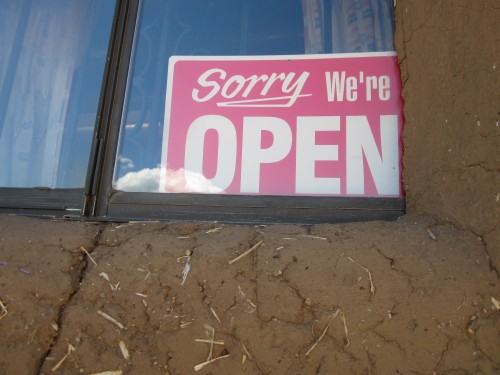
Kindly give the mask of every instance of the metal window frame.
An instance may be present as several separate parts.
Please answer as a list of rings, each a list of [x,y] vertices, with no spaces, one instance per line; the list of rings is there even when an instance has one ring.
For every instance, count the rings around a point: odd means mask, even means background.
[[[116,60],[123,43],[124,28],[134,8],[134,4],[139,1],[117,0],[113,18],[107,57],[107,61],[105,65],[97,113],[96,122],[88,166],[85,187],[73,189],[59,188],[52,189],[44,187],[23,188],[5,187],[0,187],[0,213],[18,215],[59,217],[77,219],[87,218],[92,216],[88,214],[97,186],[98,177],[102,169],[100,163],[103,146],[103,140],[107,135],[109,104],[108,98],[117,84],[116,74],[117,66]],[[18,30],[16,39],[19,43],[21,37]],[[20,24],[20,28],[25,27]]]
[[[378,220],[394,220],[405,214],[405,198],[372,198],[240,195],[138,193],[118,191],[112,188],[112,182],[130,66],[141,0],[118,0],[116,8],[100,100],[86,181],[85,189],[57,189],[49,190],[0,188],[0,212],[56,216],[107,221],[150,220],[187,220],[216,221],[247,224],[254,223],[289,223],[312,224],[321,223]]]

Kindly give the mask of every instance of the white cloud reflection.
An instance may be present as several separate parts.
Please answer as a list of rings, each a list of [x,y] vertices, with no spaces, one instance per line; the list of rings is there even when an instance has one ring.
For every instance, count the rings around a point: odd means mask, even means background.
[[[115,182],[115,188],[119,190],[131,192],[157,192],[180,193],[203,193],[222,194],[225,192],[213,184],[201,174],[187,170],[187,171],[182,168],[177,170],[167,169],[165,188],[163,190],[160,185],[161,168],[147,168],[134,172],[129,172]]]
[[[119,190],[131,192],[158,192],[159,190],[160,168],[146,168],[139,171],[129,172],[122,177],[117,180],[115,184],[115,189]]]

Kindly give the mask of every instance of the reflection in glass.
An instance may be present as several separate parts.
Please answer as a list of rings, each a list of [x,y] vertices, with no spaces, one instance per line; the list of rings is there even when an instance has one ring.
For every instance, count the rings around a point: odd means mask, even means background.
[[[0,187],[21,187],[80,188],[84,186],[99,97],[115,5],[114,1],[84,0],[67,0],[63,2],[51,0],[0,0],[0,182]]]
[[[141,6],[138,31],[128,86],[128,94],[120,136],[120,140],[114,175],[114,188],[126,191],[157,192],[159,187],[168,60],[171,55],[187,55],[228,56],[233,55],[285,55],[385,51],[393,51],[393,0],[151,0],[143,0]],[[188,171],[167,171],[170,176],[167,191],[178,192],[189,192],[193,190],[184,184]],[[189,181],[199,181],[198,190],[210,193],[223,193],[216,187],[203,185],[204,176],[188,176]]]

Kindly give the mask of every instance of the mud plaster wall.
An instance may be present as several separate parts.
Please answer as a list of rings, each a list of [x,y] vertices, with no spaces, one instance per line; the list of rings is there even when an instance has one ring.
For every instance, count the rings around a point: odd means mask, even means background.
[[[482,238],[488,250],[493,267],[500,270],[500,227],[498,223],[500,215],[500,179],[499,174],[500,146],[500,83],[499,79],[500,69],[500,0],[495,0],[396,0],[396,44],[402,73],[405,122],[404,135],[404,180],[407,196],[407,212],[429,215],[443,222],[450,222],[459,227],[470,230]]]

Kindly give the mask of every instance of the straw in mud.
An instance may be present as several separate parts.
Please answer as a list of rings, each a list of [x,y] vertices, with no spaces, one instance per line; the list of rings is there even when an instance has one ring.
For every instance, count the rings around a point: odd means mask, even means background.
[[[252,357],[250,353],[245,345],[246,344],[241,343],[242,346],[244,351],[245,351],[246,354],[245,354],[248,358],[248,359],[252,360]]]
[[[64,362],[73,351],[75,351],[75,347],[73,345],[69,344],[68,345],[68,349],[66,353],[61,359],[51,370],[53,372],[57,371],[57,370]]]
[[[215,227],[217,228],[213,228],[205,232],[207,234],[215,233],[223,229],[223,227]]]
[[[500,301],[497,300],[493,297],[491,297],[491,300],[495,309],[498,310],[500,310]]]
[[[328,322],[325,327],[321,334],[312,346],[305,354],[305,356],[309,356],[309,355],[314,349],[325,335],[327,332],[329,328],[331,321],[339,314],[340,310],[339,308],[329,319]]]
[[[97,310],[97,314],[101,316],[105,319],[117,326],[118,328],[123,329],[124,329],[124,325],[116,319],[112,317],[104,312],[100,310]]]
[[[195,366],[194,365],[194,370],[197,372],[204,368],[204,367],[221,359],[227,358],[231,355],[227,354],[213,359],[212,360],[201,363]]]
[[[367,272],[368,274],[370,285],[370,290],[372,294],[373,296],[375,292],[375,289],[371,273],[371,271],[367,268],[361,265],[350,257],[347,257],[350,261],[354,263]]]
[[[2,301],[0,299],[0,320],[4,318],[6,315],[7,317],[8,311],[6,307]]]
[[[229,354],[225,355],[215,358],[213,358],[213,346],[215,343],[215,329],[211,326],[206,324],[204,325],[205,329],[205,333],[206,335],[209,340],[207,340],[210,345],[209,353],[206,361],[195,366],[194,365],[194,370],[197,372],[204,368],[206,366],[212,363],[221,359],[229,357]]]
[[[122,354],[124,358],[124,359],[128,361],[130,359],[130,355],[127,347],[124,341],[120,341],[119,343],[119,347]]]
[[[222,324],[220,319],[215,311],[213,307],[210,307],[210,309],[213,315],[220,325],[221,324]]]
[[[230,265],[243,258],[247,256],[259,247],[263,242],[263,240],[261,240],[251,248],[239,256],[228,262]]]
[[[316,236],[314,235],[301,235],[302,237],[314,239],[323,240],[327,240],[327,238],[323,237]]]
[[[327,324],[321,334],[312,346],[306,353],[305,356],[308,356],[314,349],[325,335],[326,334],[333,319],[337,317],[340,312],[340,314],[343,322],[345,337],[345,345],[346,349],[349,345],[350,341],[348,337],[348,332],[346,318],[344,312],[340,309],[338,309],[335,313],[331,315],[329,319]]]
[[[88,257],[94,264],[94,265],[98,266],[97,265],[96,261],[95,261],[87,250],[82,246],[82,247],[79,248],[88,256]]]
[[[212,359],[213,349],[215,334],[215,330],[213,327],[206,324],[204,326],[206,335],[207,337],[210,341],[210,348],[209,353],[207,357],[207,361],[213,360]]]
[[[195,342],[206,343],[211,344],[212,342],[211,340],[205,339],[196,339],[194,340]],[[223,340],[214,340],[213,343],[215,345],[225,345],[225,341]]]
[[[346,341],[345,346],[347,348],[349,346],[350,342],[348,335],[348,332],[346,318],[344,313],[341,309],[341,317],[343,322],[344,328],[345,337]]]
[[[116,291],[119,290],[120,282],[116,283],[117,284],[112,284],[109,277],[105,272],[102,272],[98,275],[102,278],[107,281],[112,291]]]
[[[427,229],[428,234],[431,239],[435,241],[437,241],[437,239],[434,233],[429,229]]]

